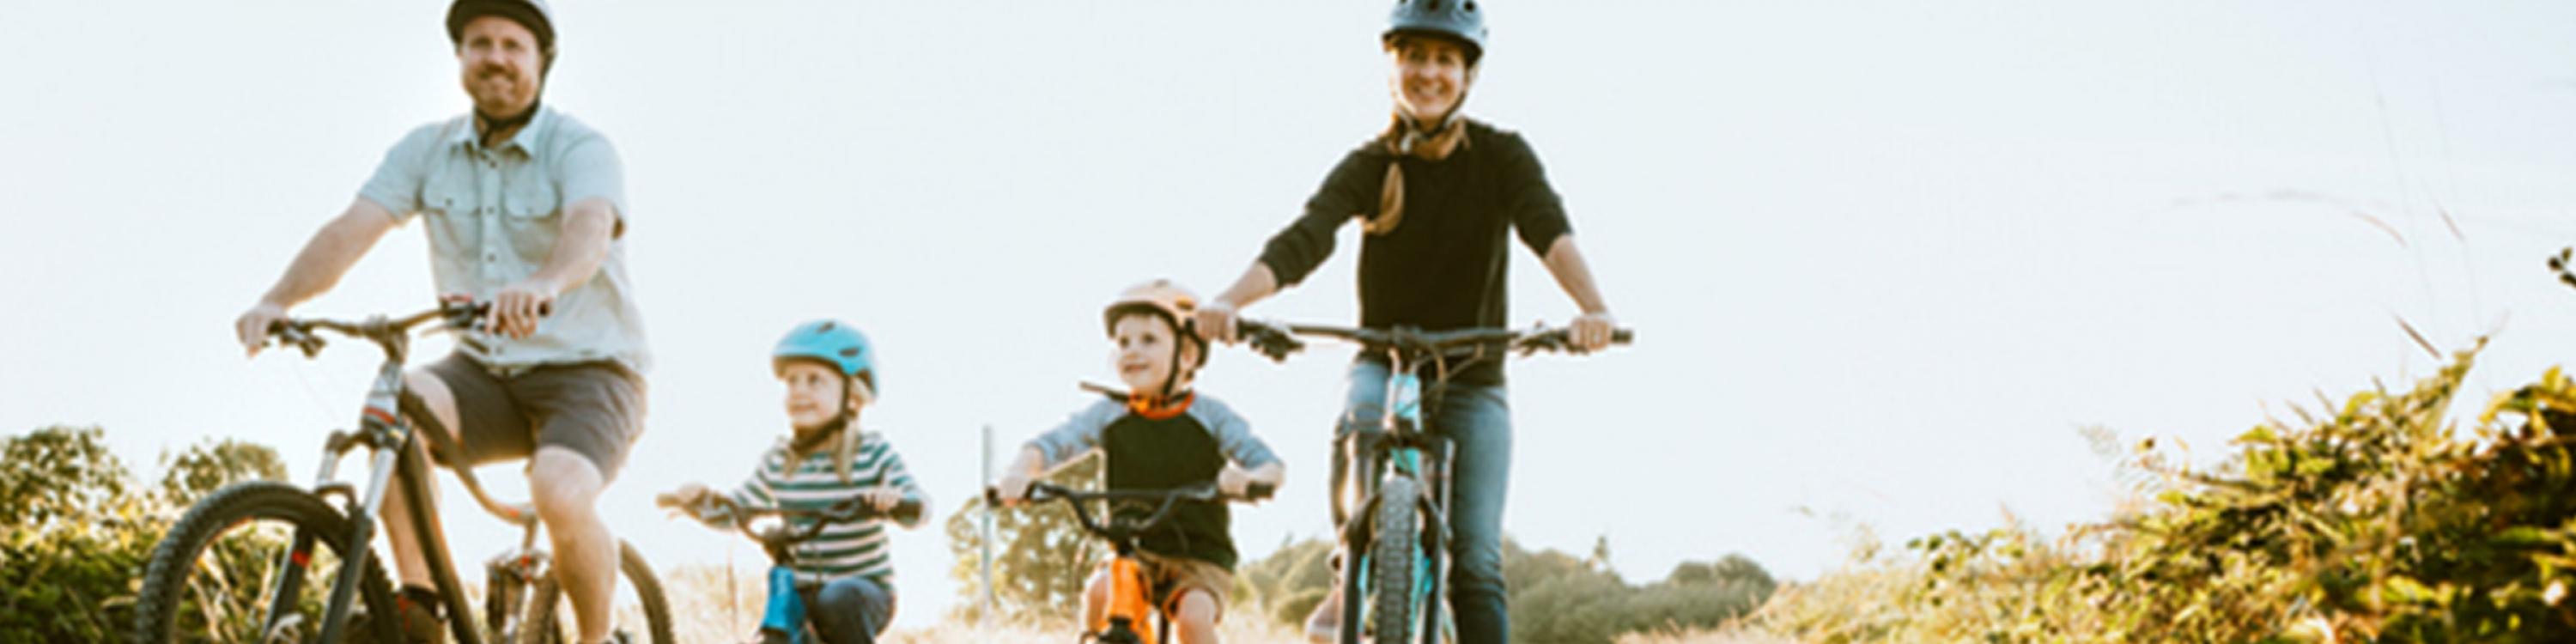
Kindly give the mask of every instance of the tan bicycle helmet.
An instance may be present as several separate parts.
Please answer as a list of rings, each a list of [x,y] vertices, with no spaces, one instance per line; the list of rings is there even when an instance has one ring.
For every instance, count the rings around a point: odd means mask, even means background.
[[[1113,334],[1115,321],[1123,316],[1143,311],[1154,313],[1169,323],[1179,338],[1199,347],[1196,366],[1204,366],[1208,357],[1207,344],[1194,327],[1198,298],[1188,290],[1166,279],[1156,279],[1127,288],[1103,309],[1104,330]]]

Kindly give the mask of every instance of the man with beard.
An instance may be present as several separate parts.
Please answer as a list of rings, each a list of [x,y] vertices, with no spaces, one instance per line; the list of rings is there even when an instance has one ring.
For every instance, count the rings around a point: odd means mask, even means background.
[[[425,402],[466,465],[527,458],[533,503],[552,540],[555,573],[570,597],[583,643],[607,641],[617,562],[616,541],[593,507],[643,428],[647,352],[620,241],[627,216],[620,161],[606,137],[538,100],[556,54],[554,22],[544,0],[454,0],[445,21],[473,112],[417,128],[396,143],[347,209],[316,233],[271,290],[237,320],[236,335],[255,355],[272,324],[286,317],[288,308],[325,292],[388,231],[417,216],[426,228],[437,293],[490,303],[490,316],[480,328],[460,334],[455,354],[408,374],[406,386]],[[444,627],[408,507],[386,502],[382,514],[404,587],[398,612],[410,642],[444,642]]]

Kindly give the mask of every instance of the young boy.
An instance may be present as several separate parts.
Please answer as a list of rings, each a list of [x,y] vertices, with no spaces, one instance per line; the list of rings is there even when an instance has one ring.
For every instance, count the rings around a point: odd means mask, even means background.
[[[1246,422],[1218,401],[1191,390],[1192,376],[1205,363],[1207,345],[1194,329],[1195,296],[1168,281],[1158,280],[1128,289],[1104,309],[1103,321],[1114,344],[1113,365],[1130,391],[1076,412],[1066,423],[1029,441],[996,486],[1004,504],[1016,503],[1031,480],[1094,449],[1102,451],[1107,489],[1169,489],[1214,481],[1225,496],[1241,497],[1252,482],[1276,487],[1284,478],[1284,466],[1264,443],[1252,435]],[[1237,555],[1230,537],[1228,508],[1220,502],[1184,502],[1161,527],[1140,537],[1138,558],[1150,583],[1150,594],[1184,644],[1215,644],[1214,627],[1227,600]],[[1085,625],[1098,624],[1109,597],[1106,571],[1091,577],[1084,600]]]
[[[822,510],[849,498],[865,498],[877,510],[890,510],[906,500],[926,508],[928,498],[881,435],[860,430],[859,412],[874,400],[873,351],[865,337],[849,326],[825,319],[793,329],[773,350],[773,369],[786,388],[785,406],[793,432],[766,452],[751,476],[727,496],[736,507]],[[894,612],[893,572],[882,519],[826,526],[818,537],[799,545],[794,570],[813,627],[824,641],[839,644],[873,642],[886,628]],[[696,508],[698,519],[712,523],[728,519],[720,507],[708,502],[713,491],[691,482],[672,494],[685,507]],[[901,521],[905,528],[918,528],[927,518],[916,514]]]

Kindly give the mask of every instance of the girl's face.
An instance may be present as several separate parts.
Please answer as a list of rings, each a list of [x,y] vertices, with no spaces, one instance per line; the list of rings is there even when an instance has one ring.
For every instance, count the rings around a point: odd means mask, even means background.
[[[1410,119],[1421,124],[1432,124],[1445,117],[1457,108],[1473,76],[1473,68],[1466,62],[1466,50],[1456,43],[1439,38],[1398,36],[1388,48],[1393,68],[1390,83],[1398,108]]]
[[[1161,389],[1173,369],[1175,352],[1180,350],[1171,327],[1156,315],[1125,315],[1116,320],[1111,328],[1114,343],[1113,364],[1120,378],[1132,392],[1159,396],[1165,394]]]
[[[843,376],[834,368],[809,360],[790,360],[779,369],[778,376],[786,388],[785,408],[792,425],[798,430],[808,430],[822,427],[838,417],[843,410],[850,408]]]

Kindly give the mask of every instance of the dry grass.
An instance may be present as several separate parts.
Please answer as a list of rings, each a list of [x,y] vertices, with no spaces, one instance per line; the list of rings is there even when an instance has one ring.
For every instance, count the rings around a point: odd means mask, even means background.
[[[680,642],[740,642],[755,630],[765,593],[760,575],[737,572],[733,577],[734,587],[728,595],[725,570],[715,566],[683,566],[660,573],[676,621],[674,634]],[[1059,643],[1073,641],[1077,635],[1074,624],[998,624],[982,626],[951,622],[925,628],[898,628],[888,632],[882,641],[891,644],[1048,642]],[[1298,644],[1304,641],[1287,628],[1270,623],[1251,612],[1239,612],[1219,626],[1220,636],[1230,644]]]
[[[1796,640],[1760,632],[1742,629],[1722,629],[1718,630],[1695,630],[1678,633],[1634,633],[1621,636],[1616,640],[1616,644],[1794,644]]]

